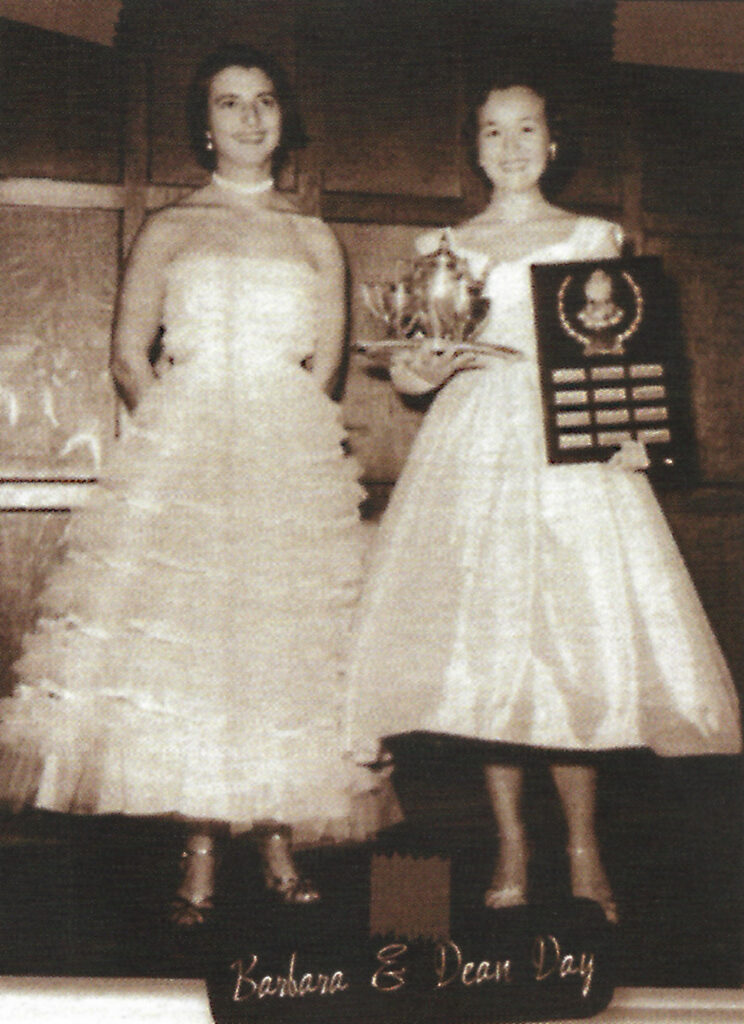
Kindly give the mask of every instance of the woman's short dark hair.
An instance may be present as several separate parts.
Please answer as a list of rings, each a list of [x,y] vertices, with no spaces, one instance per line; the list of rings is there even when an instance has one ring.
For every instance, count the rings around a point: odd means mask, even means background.
[[[556,144],[556,156],[548,165],[541,179],[541,187],[548,197],[557,194],[566,184],[575,170],[580,158],[580,147],[575,128],[566,117],[564,92],[533,70],[520,67],[503,67],[473,91],[468,115],[463,132],[472,168],[479,176],[484,177],[484,173],[478,162],[479,114],[491,93],[515,87],[528,88],[543,100],[546,122],[551,141]]]
[[[214,170],[216,166],[216,153],[206,148],[207,133],[209,129],[208,104],[210,87],[213,79],[220,71],[233,66],[249,69],[258,68],[272,81],[282,115],[281,139],[272,159],[272,170],[276,174],[289,153],[306,145],[307,139],[294,95],[284,70],[274,58],[248,45],[236,43],[225,45],[206,56],[197,67],[189,87],[187,99],[187,117],[190,142],[198,164],[208,170]]]

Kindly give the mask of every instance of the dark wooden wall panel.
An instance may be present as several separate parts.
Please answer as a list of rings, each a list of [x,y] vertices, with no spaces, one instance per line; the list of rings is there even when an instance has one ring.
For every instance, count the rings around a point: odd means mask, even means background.
[[[741,231],[744,212],[744,195],[742,191],[744,176],[744,147],[742,143],[742,125],[744,121],[744,89],[741,75],[662,69],[637,69],[629,81],[639,108],[644,158],[643,200],[645,210],[678,216],[682,214],[704,215],[720,222],[733,218]]]
[[[119,181],[121,174],[122,105],[117,55],[113,49],[28,26],[0,18],[0,175],[52,177],[104,182]]]
[[[744,620],[744,501],[739,490],[704,491],[695,494],[673,493],[660,495],[662,504],[702,601],[734,676],[744,707],[744,632],[741,627]]]
[[[318,63],[326,70],[321,83],[323,115],[323,188],[329,191],[458,198],[462,196],[459,130],[462,122],[461,25],[455,6],[411,0],[405,4],[320,4],[325,17],[314,19],[310,34],[302,39],[306,62]]]
[[[687,235],[683,224],[677,224],[677,233],[652,234],[647,238],[646,251],[663,256],[666,270],[678,291],[682,328],[690,367],[695,427],[702,482],[744,482],[744,276],[744,237],[718,234]],[[675,223],[671,219],[668,231],[675,232]]]

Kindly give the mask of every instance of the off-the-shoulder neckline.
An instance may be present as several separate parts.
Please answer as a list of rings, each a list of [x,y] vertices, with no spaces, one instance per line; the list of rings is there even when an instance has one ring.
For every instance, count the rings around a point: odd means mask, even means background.
[[[534,262],[539,257],[544,253],[572,244],[580,231],[585,225],[605,223],[596,218],[578,214],[569,233],[562,239],[537,247],[520,257],[493,262],[493,268]],[[454,235],[456,228],[449,226],[438,231],[427,232],[427,235],[440,234],[446,234],[453,251],[466,257],[474,257],[487,263],[489,259],[489,254],[478,249],[463,245]]]

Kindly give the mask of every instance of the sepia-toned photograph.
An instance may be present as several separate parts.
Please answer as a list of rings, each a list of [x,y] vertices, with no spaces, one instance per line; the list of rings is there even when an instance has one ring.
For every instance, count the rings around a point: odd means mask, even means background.
[[[744,1016],[744,888],[742,730],[744,683],[744,1],[670,0],[0,0],[0,1016],[7,1021],[177,1021],[181,1024],[452,1024],[539,1021],[740,1021]]]

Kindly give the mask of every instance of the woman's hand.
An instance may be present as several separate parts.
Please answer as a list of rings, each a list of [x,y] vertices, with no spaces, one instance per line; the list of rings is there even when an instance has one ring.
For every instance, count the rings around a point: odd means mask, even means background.
[[[607,465],[612,468],[630,471],[641,471],[649,468],[650,462],[647,450],[643,442],[635,440],[625,440],[608,461]]]
[[[448,347],[440,348],[431,343],[426,343],[414,350],[396,353],[391,360],[390,373],[393,383],[397,390],[410,395],[422,395],[438,389],[451,377],[460,370],[477,368],[483,365],[476,353],[464,352]]]

